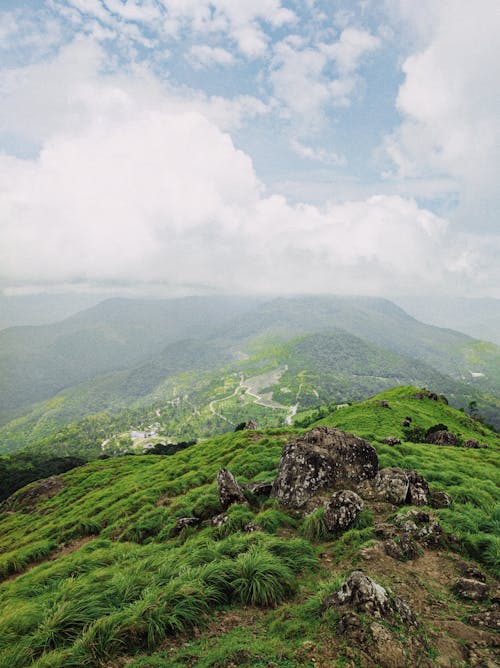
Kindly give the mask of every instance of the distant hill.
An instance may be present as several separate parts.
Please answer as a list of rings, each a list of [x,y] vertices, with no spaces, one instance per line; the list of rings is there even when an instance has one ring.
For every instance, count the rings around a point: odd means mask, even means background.
[[[63,294],[42,294],[31,295],[6,295],[0,294],[0,330],[10,327],[19,326],[34,326],[48,324],[60,321],[94,305],[103,300],[105,296],[94,294],[69,293]]]
[[[228,318],[254,305],[255,301],[249,298],[235,298],[227,297],[203,298],[194,297],[168,300],[141,300],[115,299],[107,300],[58,323],[34,327],[16,327],[0,331],[0,423],[28,405],[49,398],[63,389],[107,372],[129,368],[158,354],[169,344],[182,339],[206,338]]]
[[[398,297],[393,300],[414,317],[423,322],[441,327],[448,327],[465,333],[473,337],[500,345],[500,299],[488,298],[455,298],[431,297]]]
[[[358,297],[313,297],[281,298],[263,302],[250,298],[196,298],[173,300],[108,300],[59,323],[40,327],[11,328],[0,333],[0,401],[4,426],[0,430],[0,448],[5,451],[55,435],[62,427],[96,413],[107,412],[118,417],[125,409],[133,413],[118,420],[118,425],[161,418],[164,438],[189,439],[227,431],[245,417],[273,427],[288,423],[295,413],[320,405],[358,400],[396,385],[431,386],[446,394],[455,407],[467,408],[471,401],[487,421],[500,427],[500,347],[481,342],[459,332],[423,324],[386,299]]]

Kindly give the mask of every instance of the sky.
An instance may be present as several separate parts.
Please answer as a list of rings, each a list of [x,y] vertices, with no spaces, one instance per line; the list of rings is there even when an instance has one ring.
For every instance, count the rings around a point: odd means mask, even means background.
[[[63,0],[0,0],[0,290],[9,295],[37,292],[131,291],[162,295],[237,293],[271,294],[322,293],[383,295],[414,294],[500,297],[500,76],[500,7],[497,0]]]

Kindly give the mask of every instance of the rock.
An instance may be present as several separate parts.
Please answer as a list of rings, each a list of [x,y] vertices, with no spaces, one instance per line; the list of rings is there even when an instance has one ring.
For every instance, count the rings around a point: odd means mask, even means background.
[[[175,529],[175,533],[180,533],[184,528],[197,526],[201,523],[201,519],[197,517],[182,517],[177,520]]]
[[[409,427],[411,426],[411,422],[408,420],[406,419],[402,421],[401,426],[405,428]]]
[[[495,630],[500,630],[500,607],[494,604],[491,608],[484,610],[476,614],[469,616],[466,621],[470,624]]]
[[[388,436],[383,439],[383,443],[387,444],[388,445],[393,446],[397,445],[401,443],[401,441],[400,439],[396,437]]]
[[[365,440],[335,428],[322,426],[315,428],[285,445],[280,461],[278,473],[273,485],[271,496],[277,499],[285,506],[299,508],[305,505],[308,500],[319,492],[330,489],[335,490],[350,488],[364,480],[372,478],[376,475],[378,468],[378,458],[375,448]]]
[[[411,423],[412,421],[412,417],[410,416],[405,416],[405,418],[404,419],[409,422]]]
[[[426,436],[425,442],[430,444],[448,446],[458,446],[459,444],[458,437],[454,433],[444,430],[440,430],[431,433]]]
[[[244,430],[257,430],[258,428],[258,424],[257,422],[253,420],[249,420],[246,424],[245,423]]]
[[[245,485],[245,488],[253,494],[257,496],[264,496],[269,497],[272,490],[273,482],[271,481],[267,481],[265,482],[251,482]]]
[[[211,525],[214,527],[219,527],[226,523],[228,521],[229,517],[225,513],[221,513],[211,518]]]
[[[458,565],[459,570],[465,578],[477,580],[484,583],[486,582],[486,577],[478,568],[473,565],[466,562],[460,562]]]
[[[225,468],[221,468],[217,475],[218,493],[221,506],[224,511],[231,505],[235,503],[246,503],[246,499],[244,495],[243,490],[236,480],[233,474]]]
[[[353,571],[341,587],[339,591],[328,597],[323,605],[325,609],[330,607],[343,608],[349,608],[354,611],[360,613],[365,613],[378,618],[385,618],[391,611],[391,605],[389,597],[385,589],[361,571]]]
[[[340,531],[344,531],[351,527],[359,513],[363,510],[364,504],[360,496],[351,490],[344,490],[339,492],[335,492],[330,499],[325,505],[325,523],[329,531],[335,532]]]
[[[452,589],[455,594],[461,598],[476,601],[484,601],[488,596],[489,591],[487,585],[479,580],[468,578],[459,578],[454,585]]]
[[[406,502],[409,504],[418,506],[427,505],[429,496],[429,486],[426,480],[417,472],[413,470],[405,471],[409,480],[409,488]]]
[[[0,511],[19,511],[26,513],[36,510],[38,503],[42,502],[58,494],[65,486],[64,480],[58,476],[53,476],[34,482],[19,490],[0,504]]]
[[[387,501],[396,505],[401,505],[405,503],[407,499],[409,488],[409,479],[405,471],[399,468],[393,467],[380,469],[371,483],[379,498]]]
[[[430,489],[430,503],[431,507],[438,509],[442,508],[446,508],[450,507],[453,501],[451,496],[445,492],[433,489]]]
[[[384,542],[384,550],[386,554],[394,559],[402,561],[408,558],[404,551],[399,543],[398,543],[393,539],[389,539]]]
[[[258,531],[262,531],[262,527],[255,522],[251,521],[244,526],[244,531],[250,533]]]
[[[390,407],[389,403],[385,400],[376,400],[374,403],[379,406],[383,408],[387,408],[389,409]]]
[[[395,596],[393,600],[393,606],[395,610],[398,614],[402,622],[406,626],[411,626],[418,627],[417,619],[413,611],[407,602],[403,599],[397,596]]]
[[[469,439],[464,442],[464,447],[469,448],[475,449],[479,448],[479,443],[477,440],[473,439]]]
[[[417,621],[410,607],[404,600],[397,597],[389,597],[387,590],[361,571],[353,571],[338,591],[326,599],[321,609],[323,612],[330,607],[334,607],[338,609],[348,609],[353,612],[366,614],[379,619],[394,619],[395,612],[404,624],[417,626]]]

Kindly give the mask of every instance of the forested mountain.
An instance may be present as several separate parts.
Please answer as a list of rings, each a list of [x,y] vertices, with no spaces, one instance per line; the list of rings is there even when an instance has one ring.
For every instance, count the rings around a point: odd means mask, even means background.
[[[289,423],[295,414],[317,406],[358,400],[398,384],[428,385],[446,394],[454,406],[467,409],[470,403],[490,422],[500,426],[500,348],[457,332],[422,324],[385,299],[356,297],[289,297],[264,302],[251,298],[198,298],[171,300],[108,300],[64,321],[49,326],[14,328],[0,333],[1,396],[4,417],[0,440],[4,452],[60,434],[58,442],[68,442],[64,426],[98,413],[108,413],[104,422],[114,434],[126,430],[127,424],[160,422],[162,438],[189,440],[227,431],[243,419],[254,419],[271,427]]]

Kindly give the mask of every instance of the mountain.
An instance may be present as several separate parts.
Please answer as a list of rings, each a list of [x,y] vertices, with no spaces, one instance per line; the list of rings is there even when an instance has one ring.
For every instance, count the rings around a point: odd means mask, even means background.
[[[371,298],[324,297],[282,298],[265,302],[237,298],[143,301],[111,300],[51,327],[10,329],[3,332],[3,371],[0,392],[4,408],[4,424],[0,429],[0,451],[8,451],[43,440],[54,436],[53,445],[69,441],[65,426],[97,413],[109,412],[102,441],[116,436],[121,442],[133,425],[159,422],[161,439],[190,440],[230,430],[243,420],[253,419],[266,426],[288,425],[295,414],[317,406],[358,400],[395,385],[413,384],[433,387],[445,394],[456,408],[467,408],[471,403],[490,422],[500,427],[500,348],[453,331],[424,325],[387,300]],[[100,447],[94,436],[88,448]],[[50,397],[29,405],[30,400]]]
[[[461,298],[425,297],[412,297],[406,296],[393,299],[397,304],[414,317],[423,322],[440,327],[449,327],[467,334],[473,337],[500,345],[500,299],[488,298]]]
[[[28,325],[32,326],[48,324],[62,320],[96,304],[104,299],[103,295],[71,293],[72,294],[47,294],[25,295],[8,295],[0,294],[0,330],[10,327]]]
[[[6,668],[128,665],[132,667],[275,666],[281,668],[342,665],[346,666],[473,665],[495,665],[497,606],[493,600],[498,587],[498,435],[415,386],[393,389],[356,405],[336,410],[321,421],[368,437],[381,467],[399,467],[400,484],[407,471],[432,506],[409,507],[403,494],[399,505],[370,497],[370,485],[362,487],[364,509],[335,531],[328,528],[326,505],[339,493],[330,491],[314,510],[301,511],[245,489],[241,501],[222,508],[216,480],[221,468],[229,469],[239,484],[274,480],[286,443],[303,435],[301,430],[242,431],[211,438],[169,456],[127,456],[97,461],[20,489],[0,506],[0,665]],[[412,416],[413,422],[425,427],[443,423],[464,437],[479,437],[487,448],[451,447],[403,441],[389,446],[383,439],[399,434],[401,416]],[[364,596],[347,596],[362,571]],[[319,443],[322,431],[300,441]],[[348,444],[354,437],[340,436]]]
[[[187,338],[206,338],[228,318],[253,305],[256,301],[249,298],[226,297],[206,298],[193,297],[173,300],[141,300],[113,299],[105,301],[60,322],[36,327],[13,327],[0,332],[0,422],[14,416],[30,404],[49,398],[63,389],[107,372],[129,368],[161,352],[168,344]]]

